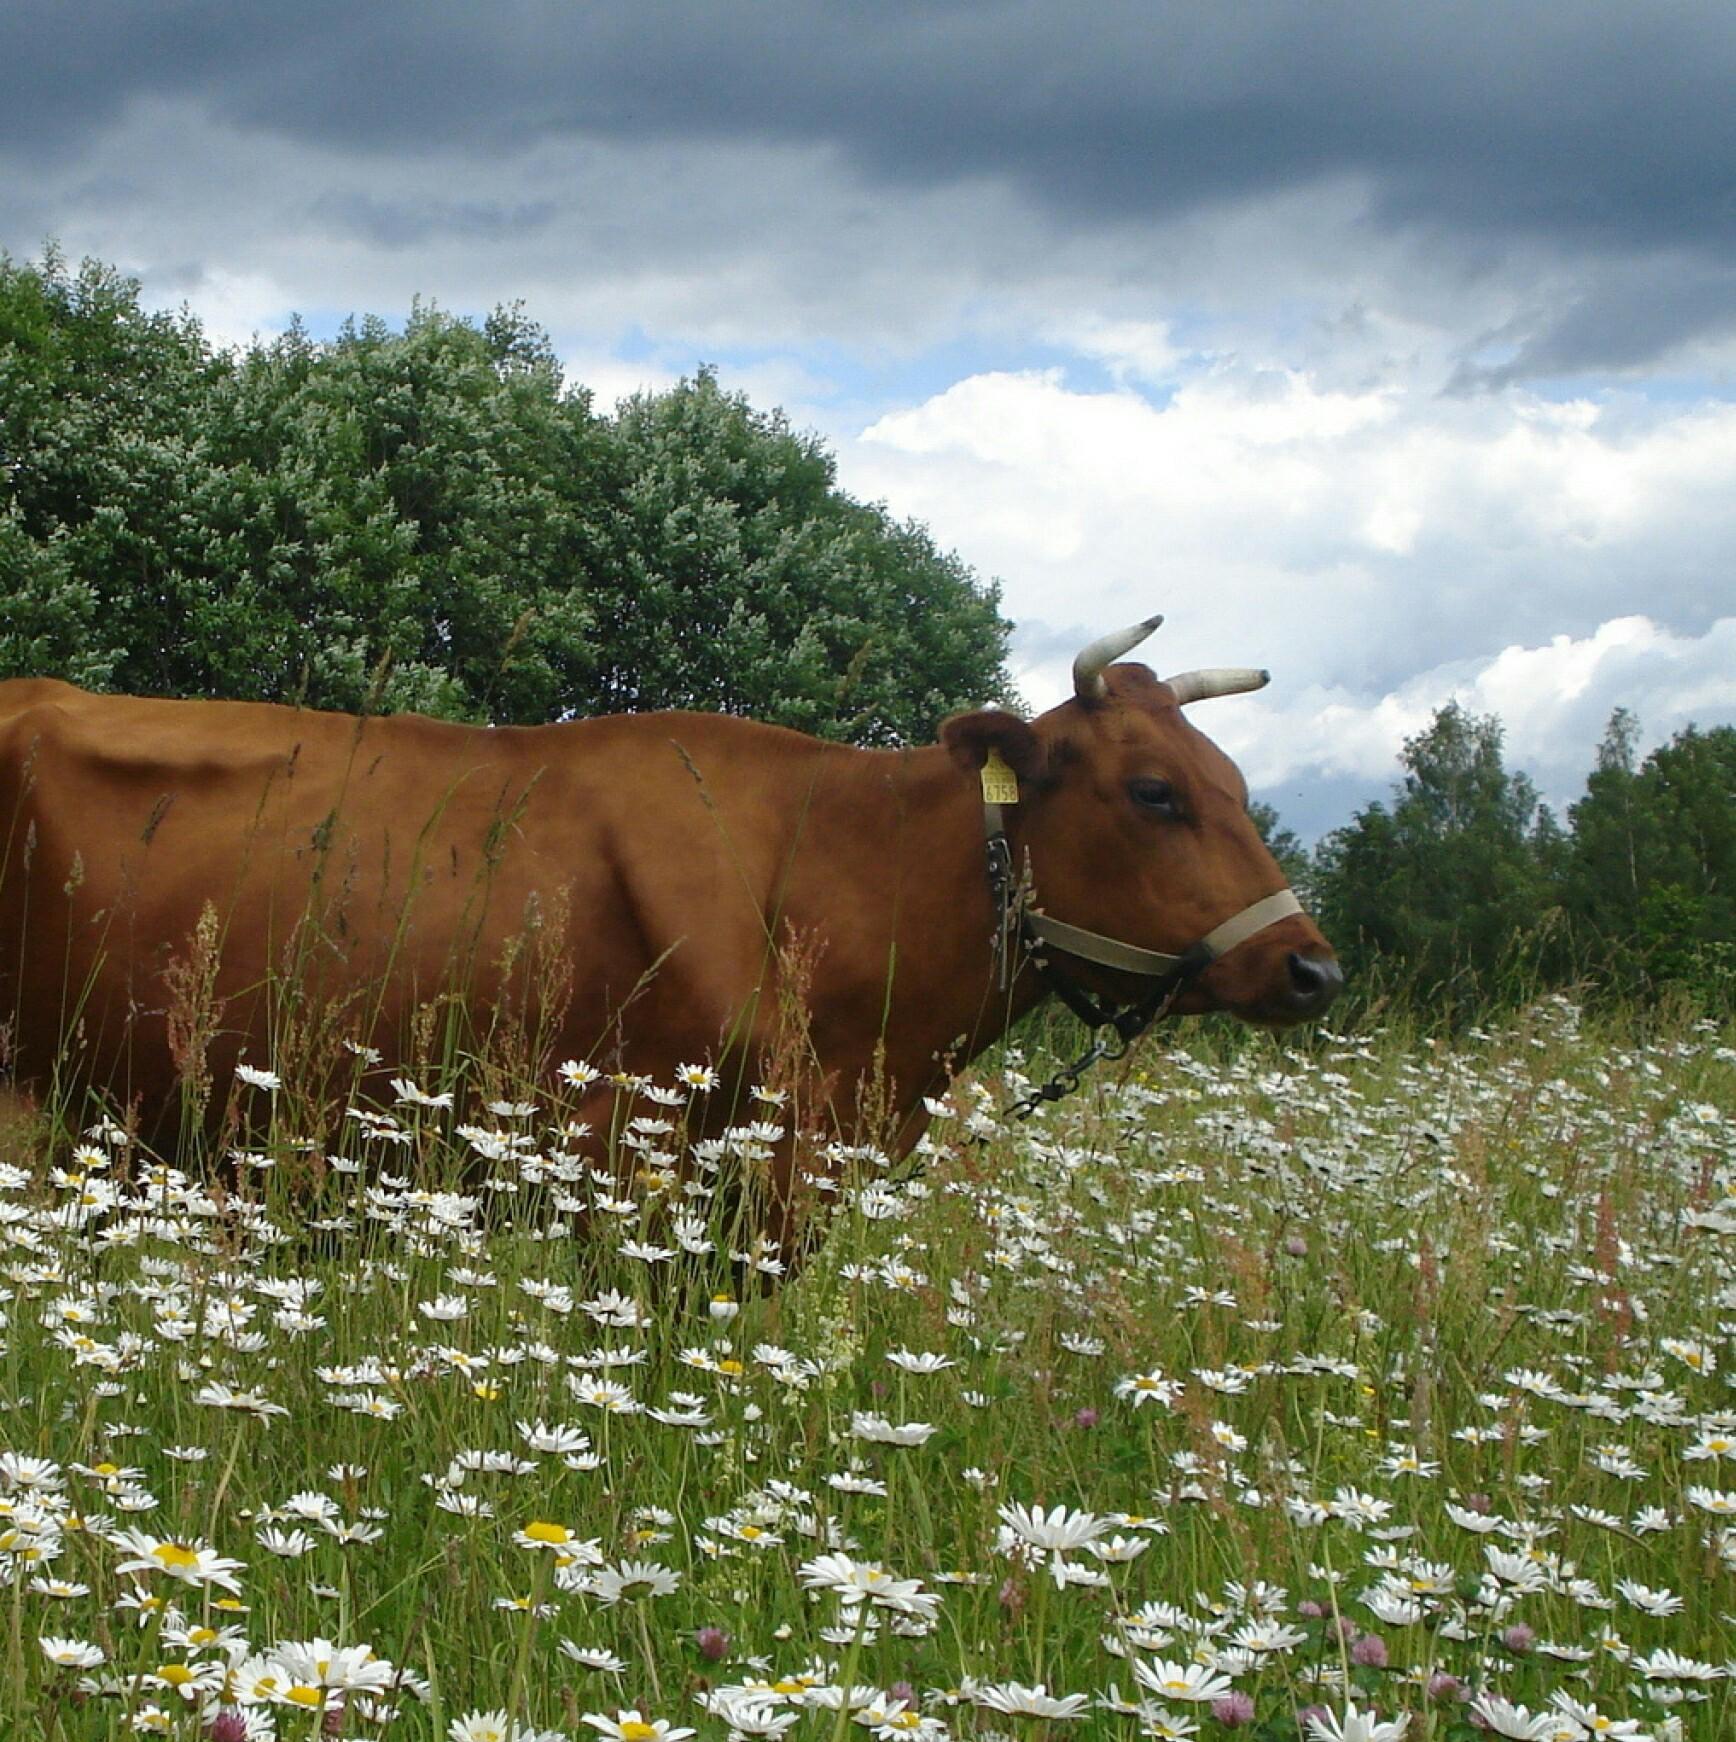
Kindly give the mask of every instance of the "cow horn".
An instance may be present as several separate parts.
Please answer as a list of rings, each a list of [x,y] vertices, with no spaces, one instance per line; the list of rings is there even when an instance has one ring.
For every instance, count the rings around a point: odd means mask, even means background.
[[[1178,673],[1164,680],[1174,692],[1178,704],[1183,705],[1200,700],[1257,690],[1265,686],[1270,680],[1270,673],[1264,669],[1242,668],[1205,668]]]
[[[1105,667],[1143,641],[1161,625],[1163,618],[1160,613],[1129,627],[1106,635],[1092,642],[1077,655],[1072,669],[1077,697],[1088,702],[1106,698],[1107,690],[1102,674]]]

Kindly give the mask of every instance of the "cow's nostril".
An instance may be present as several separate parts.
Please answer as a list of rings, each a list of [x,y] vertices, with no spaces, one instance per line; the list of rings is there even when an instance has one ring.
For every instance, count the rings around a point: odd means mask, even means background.
[[[1322,1010],[1333,1001],[1343,986],[1342,972],[1335,959],[1305,956],[1293,950],[1288,957],[1291,1002],[1299,1008],[1311,1012]]]

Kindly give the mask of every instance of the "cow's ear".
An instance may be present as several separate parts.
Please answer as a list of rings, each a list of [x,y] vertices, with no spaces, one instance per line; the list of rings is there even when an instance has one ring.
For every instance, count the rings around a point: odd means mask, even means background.
[[[954,761],[965,773],[974,774],[982,769],[991,750],[998,751],[1001,758],[1022,782],[1036,782],[1044,772],[1045,747],[1029,723],[1010,713],[994,709],[983,709],[952,716],[941,724],[940,739]]]

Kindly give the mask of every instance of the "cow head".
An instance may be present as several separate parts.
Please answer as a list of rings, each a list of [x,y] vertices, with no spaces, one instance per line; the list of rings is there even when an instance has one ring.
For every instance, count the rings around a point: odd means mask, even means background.
[[[1187,703],[1261,686],[1267,674],[1233,668],[1188,672],[1160,682],[1145,665],[1109,663],[1141,641],[1162,620],[1154,618],[1092,644],[1075,661],[1075,697],[1031,722],[991,709],[955,716],[942,726],[942,741],[962,770],[975,775],[995,751],[1019,779],[1019,804],[1006,812],[1014,854],[1029,859],[1038,906],[1053,918],[1138,948],[1178,955],[1254,903],[1285,888],[1285,879],[1246,812],[1247,788],[1236,766],[1183,712]],[[1216,959],[1175,1004],[1179,1012],[1225,1009],[1250,1022],[1280,1027],[1319,1015],[1343,985],[1336,957],[1311,919],[1295,913],[1257,931]],[[1142,992],[1137,978],[1063,956],[1055,958],[1068,975],[1096,991],[1131,1000]]]

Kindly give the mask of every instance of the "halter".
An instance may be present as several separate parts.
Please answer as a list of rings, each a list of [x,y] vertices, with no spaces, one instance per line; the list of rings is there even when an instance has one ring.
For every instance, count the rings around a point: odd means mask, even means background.
[[[1152,951],[1053,918],[1034,907],[1035,893],[1028,873],[1016,878],[1003,807],[1018,800],[1016,777],[993,752],[983,770],[983,814],[987,874],[995,913],[994,950],[1000,986],[1005,989],[1014,970],[1014,956],[1022,951],[1046,991],[1052,991],[1095,1035],[1085,1054],[1008,1110],[1021,1118],[1077,1089],[1082,1074],[1098,1061],[1118,1059],[1213,962],[1259,931],[1304,910],[1289,887],[1252,902],[1178,954]],[[1119,1005],[1100,997],[1060,970],[1049,958],[1052,951],[1153,981],[1141,998]]]

